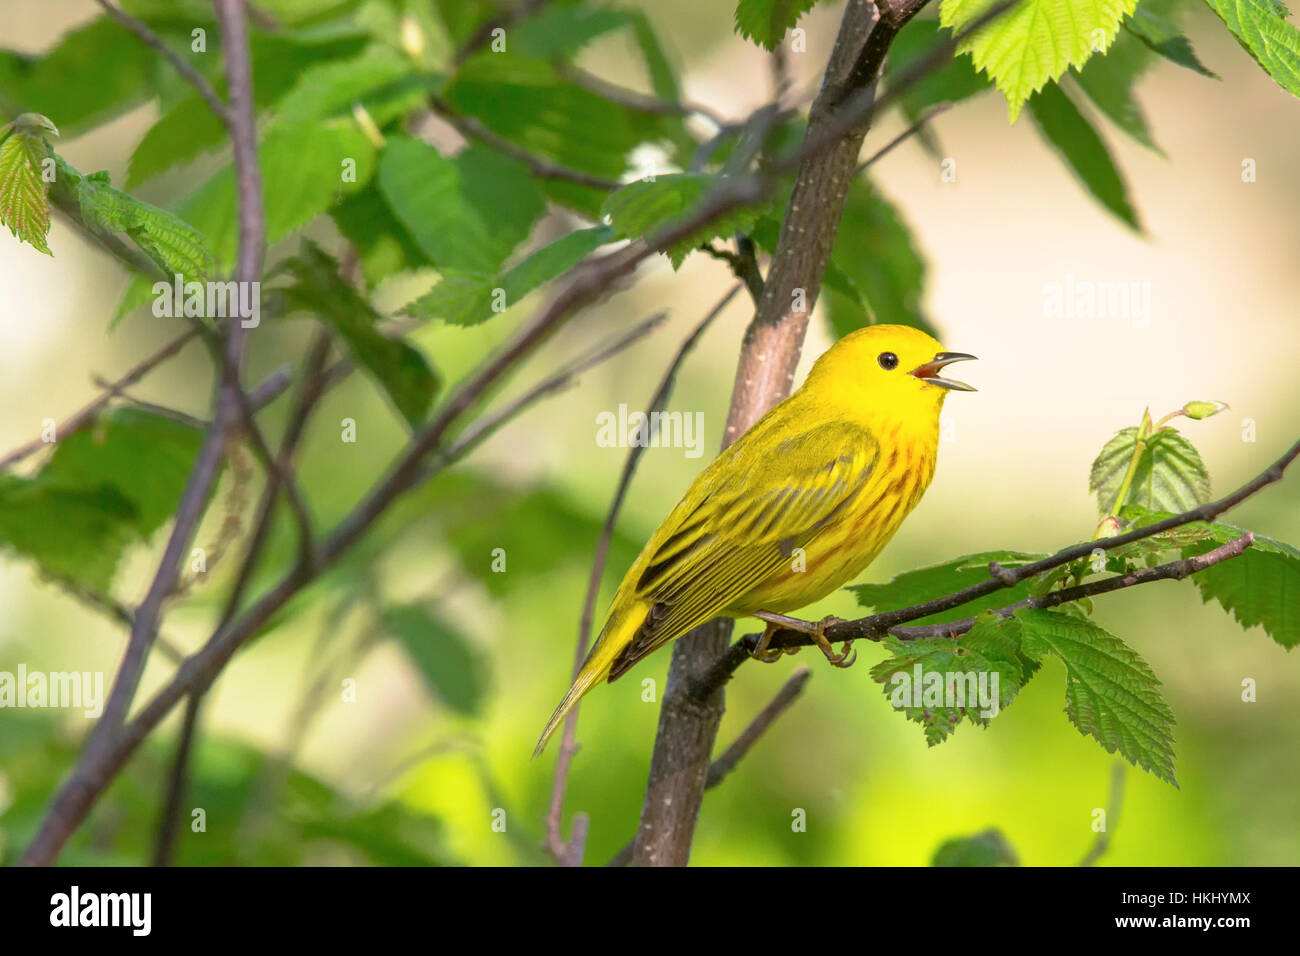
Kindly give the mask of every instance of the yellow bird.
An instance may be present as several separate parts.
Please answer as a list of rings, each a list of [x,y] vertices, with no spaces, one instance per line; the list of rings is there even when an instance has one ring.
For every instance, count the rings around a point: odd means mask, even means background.
[[[780,615],[815,602],[858,576],[880,552],[928,488],[936,465],[940,409],[949,390],[975,391],[971,386],[938,375],[947,364],[976,357],[944,350],[930,335],[906,326],[876,325],[846,334],[816,361],[802,387],[772,409],[702,471],[644,547],[617,590],[599,636],[577,676],[545,728],[534,752],[536,757],[570,709],[601,679],[615,680],[645,656],[714,617],[759,616],[769,623],[755,655],[770,661],[766,640],[774,629],[791,623]],[[835,652],[823,634],[829,618],[809,631],[832,665],[847,666],[853,658]]]

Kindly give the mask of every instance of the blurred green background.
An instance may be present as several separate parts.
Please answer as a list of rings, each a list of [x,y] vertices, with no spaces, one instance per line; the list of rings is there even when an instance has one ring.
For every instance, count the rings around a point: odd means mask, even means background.
[[[936,159],[910,141],[877,165],[876,182],[901,208],[931,266],[926,302],[947,347],[981,356],[964,376],[981,390],[948,401],[938,474],[929,494],[864,581],[982,549],[1051,550],[1092,534],[1097,515],[1086,488],[1089,462],[1116,429],[1198,398],[1226,400],[1232,412],[1185,426],[1223,493],[1256,474],[1297,438],[1298,353],[1300,104],[1275,87],[1206,12],[1194,9],[1184,26],[1220,83],[1162,64],[1145,76],[1140,93],[1167,160],[1114,135],[1111,139],[1150,235],[1126,233],[1083,194],[1024,122],[1008,128],[1002,99],[986,94],[941,117],[936,132],[959,177],[943,184]],[[190,806],[205,809],[207,832],[182,832],[179,863],[537,863],[556,750],[530,761],[536,735],[566,686],[591,555],[627,450],[596,445],[597,414],[645,404],[680,340],[730,283],[724,265],[696,256],[677,274],[662,260],[643,267],[638,285],[589,310],[535,358],[503,399],[600,337],[660,308],[672,310],[665,329],[510,426],[447,477],[412,496],[350,560],[294,602],[295,615],[236,657],[207,703]],[[1053,660],[986,732],[967,726],[932,750],[867,676],[880,649],[864,646],[858,667],[837,672],[806,653],[769,667],[747,663],[730,686],[719,745],[729,743],[799,665],[814,671],[805,693],[725,782],[707,795],[691,861],[715,865],[926,864],[945,839],[999,827],[1026,865],[1075,864],[1092,843],[1093,809],[1105,806],[1112,759],[1063,717],[1063,668]],[[1154,667],[1176,716],[1178,790],[1132,769],[1105,865],[1293,864],[1300,860],[1300,675],[1296,661],[1258,629],[1245,633],[1185,582],[1131,589],[1097,601],[1096,620],[1131,643]],[[0,448],[21,444],[95,395],[91,374],[116,376],[175,332],[145,315],[107,329],[124,273],[59,221],[46,259],[8,239],[0,243],[0,369],[5,403]],[[661,693],[669,655],[662,652],[585,701],[566,809],[591,815],[587,863],[604,863],[635,832],[659,707],[642,700],[645,679]],[[684,367],[670,409],[705,413],[705,458],[659,448],[646,452],[622,519],[597,613],[637,548],[719,444],[748,304],[738,296]],[[0,669],[114,671],[124,634],[7,555],[0,562]],[[301,478],[322,528],[337,520],[383,470],[404,439],[403,426],[366,382],[352,381],[328,396],[304,447]],[[738,117],[767,97],[764,54],[732,35],[729,4],[644,3],[681,67],[688,95]],[[13,861],[90,724],[65,712],[0,711],[0,860]],[[178,719],[172,715],[62,854],[62,862],[136,863],[148,860]],[[1069,280],[1150,282],[1152,321],[1045,318],[1044,286]],[[536,296],[498,321],[467,330],[430,324],[413,337],[449,382],[471,367],[541,300]],[[411,604],[426,608],[469,649],[436,684],[374,607]],[[0,14],[10,45],[37,52],[94,12],[86,1],[4,2]],[[119,182],[131,149],[158,116],[150,105],[59,147],[80,170],[108,168]],[[208,396],[207,364],[195,349],[148,377],[133,394],[202,415]],[[1294,474],[1226,519],[1292,543],[1300,542],[1300,480]],[[168,615],[163,633],[185,649],[204,641],[232,573],[231,560]],[[300,320],[259,335],[248,378],[255,381],[304,347],[309,330]],[[832,4],[808,17],[808,53],[790,58],[799,85],[817,81],[840,11]],[[153,553],[137,548],[119,570],[114,592],[130,603],[147,587]],[[595,43],[583,60],[594,72],[617,77],[628,52],[614,40]],[[414,275],[380,289],[380,301],[396,309],[432,280]],[[805,614],[855,616],[851,594],[839,593]],[[167,176],[144,199],[167,203],[193,183]],[[166,680],[172,665],[154,656],[139,699]],[[340,447],[336,428],[345,416],[359,421],[359,443]],[[209,537],[224,517],[229,475],[204,526]],[[802,368],[829,343],[816,321]],[[880,145],[903,126],[891,115],[869,137]],[[1241,702],[1242,679],[1258,681],[1258,702]],[[507,572],[492,573],[493,548],[506,549]],[[1257,182],[1240,179],[1245,157],[1257,160]],[[807,811],[807,832],[792,832],[792,811]],[[293,536],[283,527],[274,545],[287,558]]]

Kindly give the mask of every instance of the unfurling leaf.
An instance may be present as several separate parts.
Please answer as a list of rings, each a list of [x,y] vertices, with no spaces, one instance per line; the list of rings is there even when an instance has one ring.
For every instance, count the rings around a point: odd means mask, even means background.
[[[43,177],[42,163],[53,156],[47,137],[52,134],[57,136],[57,130],[49,119],[38,114],[26,113],[0,128],[0,221],[21,241],[25,241],[44,254],[53,256],[45,241],[50,227],[49,182]]]
[[[1089,487],[1097,496],[1099,514],[1103,517],[1127,505],[1137,505],[1150,511],[1182,512],[1210,501],[1210,476],[1200,456],[1191,442],[1171,427],[1162,428],[1146,438],[1124,502],[1116,500],[1137,447],[1139,428],[1129,427],[1117,433],[1101,451],[1092,466]]]

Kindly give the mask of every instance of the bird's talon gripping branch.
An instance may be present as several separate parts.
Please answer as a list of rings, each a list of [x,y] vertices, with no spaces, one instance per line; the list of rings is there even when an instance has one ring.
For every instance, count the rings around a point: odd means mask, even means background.
[[[766,663],[775,663],[782,657],[784,652],[782,648],[769,648],[770,637],[782,626],[774,622],[768,622],[754,649],[749,654],[754,659]]]

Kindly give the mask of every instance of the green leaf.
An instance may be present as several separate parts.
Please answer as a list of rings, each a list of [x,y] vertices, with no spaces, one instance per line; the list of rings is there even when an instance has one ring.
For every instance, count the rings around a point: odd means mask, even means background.
[[[613,102],[558,76],[552,63],[510,53],[495,54],[485,52],[464,63],[445,92],[446,101],[459,113],[476,118],[495,134],[561,166],[617,181],[630,167],[630,158],[642,145],[666,153],[666,164],[681,156],[689,156],[699,144],[688,134],[681,116],[655,114]]]
[[[121,555],[132,542],[146,542],[173,514],[202,440],[200,429],[133,408],[119,408],[58,441],[50,458],[31,478],[0,474],[0,542],[37,561],[43,571],[57,578],[75,580],[99,589],[107,589]]]
[[[634,39],[642,55],[649,73],[651,88],[656,96],[666,102],[677,102],[681,96],[675,70],[670,62],[654,29],[646,15],[641,10],[628,10],[627,15],[632,19]]]
[[[1108,752],[1117,752],[1129,762],[1176,786],[1173,747],[1173,714],[1158,690],[1160,683],[1142,657],[1118,638],[1091,622],[1067,615],[1038,609],[1017,610],[1013,619],[1021,628],[1021,646],[1025,653],[1036,656],[1049,650],[1059,656],[1066,668],[1066,714],[1080,732],[1096,738]]]
[[[460,634],[422,605],[410,604],[387,608],[383,615],[383,626],[402,646],[435,696],[450,708],[464,715],[475,716],[480,712],[485,692],[484,667],[477,654]]]
[[[1128,194],[1128,189],[1105,144],[1090,123],[1055,83],[1046,86],[1029,100],[1030,112],[1047,141],[1055,147],[1082,185],[1108,210],[1136,231],[1141,232],[1142,228]]]
[[[1018,866],[1018,858],[1013,848],[1001,831],[994,828],[969,837],[954,838],[947,841],[936,850],[931,863],[933,867],[975,867]]]
[[[1140,5],[1132,17],[1124,22],[1124,28],[1155,52],[1176,64],[1213,79],[1220,79],[1218,75],[1204,66],[1195,53],[1189,40],[1180,34],[1176,26],[1162,16]]]
[[[1122,20],[1136,9],[1138,0],[1023,0],[963,41],[957,52],[969,52],[977,69],[986,71],[1007,99],[1010,121],[1015,122],[1024,103],[1048,82],[1059,78],[1070,66],[1081,67],[1095,52],[1106,51],[1115,37]],[[940,7],[941,24],[958,33],[993,7],[998,0],[943,0]]]
[[[60,158],[58,162],[59,189],[65,189],[79,205],[82,216],[88,223],[110,232],[125,232],[167,277],[181,275],[184,280],[202,280],[213,274],[213,260],[204,235],[171,212],[141,201],[126,193],[112,187],[106,171],[84,176]]]
[[[375,327],[380,317],[367,300],[339,276],[337,263],[310,240],[304,240],[300,255],[285,262],[285,268],[297,281],[285,290],[291,307],[315,313],[341,337],[356,360],[372,374],[413,429],[424,420],[438,386],[438,380],[422,354],[408,343],[384,337]]]
[[[1105,56],[1093,57],[1075,77],[1080,87],[1096,107],[1118,126],[1138,142],[1162,156],[1163,152],[1153,139],[1143,112],[1134,95],[1134,85],[1151,64],[1152,56],[1147,48],[1129,34],[1119,34]]]
[[[486,147],[474,144],[450,159],[442,156],[432,147],[410,137],[390,140],[381,162],[378,184],[390,207],[417,244],[439,269],[493,273],[527,236],[546,208],[543,196],[523,165]]]
[[[304,70],[293,88],[275,104],[274,111],[277,123],[296,124],[320,119],[350,110],[354,103],[369,104],[377,94],[410,78],[411,70],[410,63],[395,51],[385,47],[375,47],[352,59],[329,61]]]
[[[514,267],[498,275],[486,276],[470,273],[448,273],[432,290],[401,310],[419,318],[439,318],[451,324],[465,326],[477,324],[513,306],[535,288],[560,276],[579,263],[598,247],[615,239],[613,230],[605,225],[573,232],[531,254]]]
[[[909,123],[916,123],[929,108],[945,102],[955,104],[992,88],[989,78],[978,72],[969,57],[955,55],[939,67],[898,92],[899,104]],[[937,20],[913,18],[898,34],[891,44],[885,70],[885,80],[888,89],[895,89],[897,81],[947,41]],[[922,143],[936,156],[940,151],[933,133],[927,125],[918,132]]]
[[[930,747],[942,742],[954,731],[962,718],[985,728],[994,715],[1010,704],[1039,667],[1036,660],[1022,653],[1017,629],[1009,620],[986,613],[960,640],[946,637],[924,638],[906,641],[888,635],[881,644],[892,655],[871,667],[871,678],[884,685],[885,697],[910,720],[920,724]]]
[[[278,242],[327,211],[347,195],[363,187],[375,170],[375,147],[351,119],[276,126],[263,137],[258,150],[262,176],[268,244]],[[237,244],[237,208],[233,169],[227,166],[180,204],[179,215],[208,237],[217,259],[224,264],[232,264]],[[355,182],[343,179],[346,161],[355,161]]]
[[[1215,599],[1246,629],[1259,625],[1279,644],[1288,650],[1300,644],[1300,550],[1280,541],[1256,534],[1254,544],[1238,556],[1214,565],[1195,574],[1190,579],[1201,593],[1203,600]],[[1242,529],[1220,524],[1210,525],[1212,538],[1186,547],[1183,552],[1184,557],[1202,554],[1245,533]]]
[[[1149,511],[1182,512],[1209,501],[1211,490],[1209,474],[1195,447],[1174,428],[1164,427],[1147,438],[1125,501],[1118,506],[1137,505]],[[1120,431],[1107,443],[1094,461],[1090,474],[1089,488],[1097,497],[1099,514],[1103,517],[1111,513],[1137,443],[1138,429],[1131,426]]]
[[[831,257],[837,273],[827,281],[843,298],[830,297],[827,312],[832,332],[837,338],[865,325],[883,323],[908,325],[935,334],[921,307],[927,265],[916,247],[911,233],[897,209],[865,178],[859,178],[851,188]]]
[[[227,128],[197,94],[191,93],[172,105],[144,136],[131,156],[126,183],[131,188],[173,167],[225,146],[227,142]],[[253,64],[255,104],[260,111],[289,92],[302,75],[318,64],[353,55],[360,51],[367,38],[363,33],[323,34],[315,31],[272,35],[256,32],[249,38]],[[215,88],[224,94],[224,83],[219,80]]]
[[[1295,96],[1300,97],[1300,31],[1285,19],[1286,9],[1274,0],[1206,0],[1207,5],[1221,18],[1238,41],[1270,76],[1285,90]]]
[[[331,215],[342,234],[351,242],[359,257],[366,282],[372,288],[385,278],[396,273],[413,270],[430,264],[428,259],[412,239],[393,213],[376,185],[372,182],[363,190],[347,197],[331,211]]]
[[[530,57],[542,59],[556,59],[572,56],[597,37],[629,25],[632,19],[626,11],[607,8],[594,8],[583,6],[559,6],[550,8],[524,21],[510,31],[508,42],[514,51]]]
[[[854,593],[860,605],[878,613],[909,607],[981,582],[989,577],[989,563],[995,561],[1007,568],[1015,568],[1043,558],[1044,554],[1002,550],[965,555],[943,563],[902,573],[887,583],[855,585],[847,589]],[[964,617],[988,609],[999,608],[1023,599],[1029,592],[1028,581],[1014,587],[1002,589],[950,611],[920,619],[911,623],[924,624],[936,623],[956,613]]]
[[[125,32],[121,26],[105,17],[99,17],[61,37],[56,46],[24,73],[17,89],[5,91],[19,102],[23,110],[34,111],[56,118],[65,135],[74,134],[119,115],[152,97],[158,59],[154,51]]]
[[[50,226],[48,184],[42,174],[42,163],[53,155],[46,137],[53,129],[53,123],[39,114],[23,114],[0,129],[0,221],[21,241],[27,242],[42,253],[52,256],[46,240]]]
[[[814,6],[819,0],[739,0],[735,13],[735,29],[744,37],[769,50],[773,50],[784,39],[785,33],[797,23],[801,16]]]
[[[683,173],[658,176],[654,180],[644,179],[628,184],[609,196],[601,212],[609,219],[615,234],[622,238],[648,237],[693,213],[725,181],[722,177],[701,173]],[[708,225],[701,227],[684,239],[673,244],[665,251],[676,270],[689,253],[718,237],[728,237],[737,232],[748,232],[757,220],[762,210],[743,208],[726,214]]]

